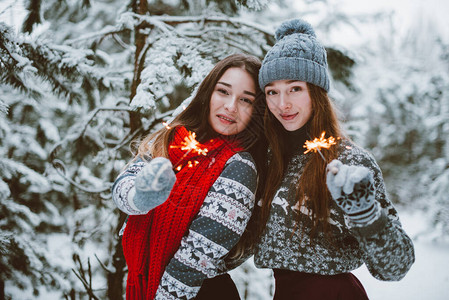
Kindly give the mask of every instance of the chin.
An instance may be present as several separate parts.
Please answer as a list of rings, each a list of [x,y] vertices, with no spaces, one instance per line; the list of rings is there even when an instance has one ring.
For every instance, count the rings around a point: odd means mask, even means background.
[[[235,135],[242,131],[243,130],[238,130],[238,127],[237,129],[235,123],[234,125],[227,127],[218,126],[215,128],[213,128],[215,132],[216,132],[221,135],[228,136]]]
[[[234,131],[224,128],[214,128],[214,131],[219,134],[222,135],[227,136],[235,134],[232,132]]]
[[[290,131],[294,131],[298,129],[299,129],[299,127],[289,124],[282,124],[285,130]]]

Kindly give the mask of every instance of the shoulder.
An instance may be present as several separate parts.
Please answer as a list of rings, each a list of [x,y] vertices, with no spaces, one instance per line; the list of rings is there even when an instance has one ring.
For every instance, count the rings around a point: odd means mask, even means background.
[[[229,158],[225,165],[225,168],[249,168],[253,170],[253,171],[257,173],[256,165],[254,160],[252,156],[249,152],[240,152],[233,155],[233,156]]]
[[[254,190],[257,184],[257,171],[256,166],[254,160],[251,155],[247,152],[242,152],[238,153],[229,158],[220,176],[221,179],[240,184],[250,188],[250,190]]]

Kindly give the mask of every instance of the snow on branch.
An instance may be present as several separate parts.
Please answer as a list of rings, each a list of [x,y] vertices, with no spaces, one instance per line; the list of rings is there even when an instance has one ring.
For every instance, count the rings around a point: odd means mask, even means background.
[[[140,128],[134,131],[126,134],[124,138],[117,142],[113,148],[107,148],[106,143],[103,138],[97,131],[92,129],[89,125],[94,121],[98,113],[102,111],[125,111],[130,112],[135,110],[127,106],[125,107],[100,107],[94,110],[80,123],[72,127],[72,133],[68,134],[58,143],[53,146],[48,157],[51,164],[58,174],[65,180],[78,189],[88,193],[98,193],[105,197],[103,193],[109,192],[112,185],[111,181],[107,183],[102,182],[102,186],[96,187],[89,187],[73,179],[68,173],[68,165],[61,159],[57,158],[58,152],[63,148],[69,147],[75,144],[77,140],[87,136],[96,141],[94,142],[103,149],[96,156],[106,156],[110,153],[114,153],[126,144],[128,144],[137,137],[137,136],[159,124],[168,116],[173,114],[173,109],[164,113],[156,113],[153,117],[151,124],[147,124],[146,128]],[[89,182],[92,183],[94,179],[91,176]],[[101,160],[101,157],[96,157],[97,162]]]
[[[156,26],[159,28],[163,28],[161,22],[167,25],[176,26],[176,25],[197,23],[202,26],[208,23],[224,23],[238,27],[247,27],[259,32],[270,38],[274,35],[273,29],[264,26],[256,23],[244,20],[240,18],[236,18],[224,16],[169,16],[165,15],[161,16],[156,16],[140,15],[128,12],[123,14],[119,21],[125,27],[132,29],[142,24],[144,28],[147,27],[152,28]]]
[[[15,176],[20,177],[20,182],[25,183],[30,183],[31,185],[29,191],[35,192],[44,193],[50,190],[50,185],[46,177],[42,175],[23,164],[7,158],[0,158],[0,168],[3,174],[2,177],[9,179]]]
[[[108,36],[116,37],[118,35],[124,33],[130,29],[124,28],[119,28],[115,26],[107,25],[109,26],[106,26],[101,30],[83,35],[77,38],[64,41],[65,46],[66,45],[74,45],[94,40],[102,40]]]
[[[11,28],[0,22],[0,76],[2,82],[29,94],[36,98],[45,93],[39,85],[32,82],[38,79],[47,82],[50,86],[50,90],[56,94],[68,96],[72,99],[79,99],[82,97],[79,90],[75,86],[67,83],[69,81],[81,83],[86,81],[99,83],[102,77],[98,75],[98,68],[94,67],[92,58],[95,54],[93,51],[84,49],[77,49],[67,46],[52,45],[46,41],[37,40],[29,36],[15,35]]]

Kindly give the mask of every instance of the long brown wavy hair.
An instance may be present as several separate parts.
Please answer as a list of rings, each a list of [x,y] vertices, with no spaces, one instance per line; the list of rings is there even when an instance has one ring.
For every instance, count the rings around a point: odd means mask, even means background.
[[[261,149],[256,146],[263,142],[264,137],[263,132],[263,116],[265,108],[265,103],[262,92],[258,86],[258,74],[261,64],[260,60],[256,57],[244,54],[233,54],[219,61],[204,79],[201,83],[195,95],[190,103],[170,124],[170,129],[164,127],[148,135],[143,139],[138,148],[137,156],[144,158],[144,159],[150,155],[153,157],[159,156],[168,157],[168,146],[173,136],[174,130],[177,126],[184,126],[189,130],[195,132],[199,142],[205,141],[218,135],[212,128],[209,123],[210,101],[212,94],[218,81],[227,70],[234,67],[241,68],[247,71],[253,80],[257,88],[255,100],[253,104],[253,112],[252,117],[246,128],[238,134],[232,137],[238,140],[240,145],[252,154],[257,164],[257,159],[261,157]]]
[[[164,127],[155,132],[148,135],[139,145],[136,157],[141,157],[145,159],[150,155],[153,157],[159,156],[168,157],[168,146],[173,136],[175,126],[183,126],[196,133],[199,142],[205,141],[217,135],[212,129],[209,123],[210,101],[213,92],[217,82],[228,69],[233,67],[242,68],[248,72],[253,80],[257,88],[251,120],[243,131],[234,136],[225,138],[237,139],[242,147],[251,154],[256,163],[259,182],[263,181],[263,177],[265,173],[266,155],[268,143],[264,135],[264,123],[263,119],[266,105],[263,93],[258,86],[258,73],[261,66],[260,60],[254,56],[243,54],[233,54],[218,62],[215,66],[205,78],[200,85],[195,96],[185,110],[178,115],[170,124],[171,130]],[[229,254],[229,257],[235,258],[241,256],[248,244],[252,242],[256,233],[247,231],[245,235],[249,238],[240,239]]]
[[[330,209],[330,195],[326,185],[326,169],[327,163],[338,157],[338,146],[334,146],[329,149],[321,151],[326,160],[326,163],[318,153],[310,153],[299,181],[296,183],[292,183],[292,188],[296,188],[296,195],[300,206],[308,201],[307,205],[311,212],[311,217],[313,225],[312,233],[319,230],[329,234],[329,225],[328,220]],[[265,134],[268,140],[271,151],[271,159],[267,170],[266,181],[262,195],[262,205],[257,226],[259,235],[262,233],[269,216],[271,203],[275,194],[281,183],[287,163],[284,155],[287,146],[281,138],[279,133],[284,129],[282,125],[267,108],[264,119],[265,123]],[[322,88],[312,84],[307,83],[308,92],[312,102],[312,114],[309,123],[309,134],[311,138],[319,137],[324,130],[326,133],[326,138],[330,136],[343,138],[336,111],[326,91]],[[298,216],[298,225],[300,221]]]

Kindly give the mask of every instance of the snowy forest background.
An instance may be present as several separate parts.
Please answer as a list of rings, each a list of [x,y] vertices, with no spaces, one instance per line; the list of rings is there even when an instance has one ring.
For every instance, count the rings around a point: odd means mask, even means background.
[[[110,185],[131,157],[129,142],[157,128],[179,110],[217,60],[234,52],[246,52],[262,58],[274,42],[273,33],[279,23],[289,18],[303,17],[316,28],[318,38],[326,45],[333,79],[332,96],[339,107],[348,133],[358,143],[372,152],[382,168],[389,193],[401,216],[420,227],[409,232],[417,245],[424,241],[434,249],[442,249],[444,262],[430,261],[429,265],[449,263],[449,36],[445,35],[431,17],[417,14],[413,23],[401,33],[393,22],[394,14],[376,11],[368,14],[350,14],[343,11],[337,0],[239,0],[151,0],[33,0],[0,2],[0,48],[0,299],[123,299],[126,268],[117,233],[124,219],[110,199]],[[250,261],[232,272],[244,299],[271,299],[272,283],[271,271],[256,270]],[[449,274],[436,272],[428,266],[419,269],[422,277],[433,276],[441,283],[430,299],[443,299],[449,295]],[[16,6],[22,7],[25,15],[19,26],[11,24],[10,11]],[[368,37],[359,29],[372,28]],[[422,257],[417,250],[417,264]]]

